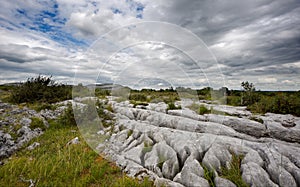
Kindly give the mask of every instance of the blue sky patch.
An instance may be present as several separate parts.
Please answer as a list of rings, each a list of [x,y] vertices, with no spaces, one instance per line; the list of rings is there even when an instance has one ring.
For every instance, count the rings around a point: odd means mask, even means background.
[[[113,13],[116,14],[122,14],[122,11],[119,9],[115,8],[111,8]]]

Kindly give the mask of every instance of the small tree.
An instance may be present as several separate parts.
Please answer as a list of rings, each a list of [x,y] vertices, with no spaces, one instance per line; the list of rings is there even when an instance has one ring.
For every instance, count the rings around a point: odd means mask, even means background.
[[[243,94],[242,95],[241,100],[241,104],[244,105],[250,105],[254,104],[257,100],[258,99],[254,93],[255,91],[255,87],[253,83],[249,83],[248,81],[244,82],[244,80],[241,84],[241,85],[243,88],[245,93]]]
[[[244,91],[249,92],[250,93],[255,91],[255,87],[253,83],[249,83],[247,80],[246,82],[242,82],[241,85],[243,87]]]

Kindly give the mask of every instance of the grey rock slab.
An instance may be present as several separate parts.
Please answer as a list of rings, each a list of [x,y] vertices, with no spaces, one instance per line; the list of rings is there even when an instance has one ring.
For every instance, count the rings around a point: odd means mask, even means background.
[[[124,153],[125,158],[133,161],[141,165],[142,165],[141,157],[144,146],[145,145],[141,144],[129,150]]]
[[[236,185],[232,182],[226,179],[219,177],[215,177],[214,182],[215,182],[215,186],[218,187],[236,187]]]
[[[32,149],[33,151],[36,147],[40,146],[40,143],[36,142],[33,143],[29,146],[26,148],[31,151]]]
[[[252,186],[261,187],[261,186],[270,187],[280,187],[272,181],[269,177],[268,173],[262,168],[257,164],[253,162],[248,162],[250,163],[243,164],[241,165],[242,177],[244,181]]]
[[[247,164],[245,163],[253,162],[257,164],[262,167],[264,163],[263,159],[261,157],[258,153],[257,151],[253,150],[252,150],[247,153],[242,161],[242,164]]]
[[[295,142],[300,143],[300,129],[288,128],[287,128],[283,126],[278,122],[272,121],[266,121],[265,124],[267,127],[271,138],[272,137],[281,140],[282,140],[290,142]]]
[[[217,144],[213,144],[206,153],[203,159],[203,163],[204,165],[212,170],[216,169],[216,170],[220,172],[221,171],[221,167],[225,167],[229,168],[232,157],[232,156],[224,145]]]
[[[185,187],[181,184],[164,178],[156,178],[154,182],[154,185],[157,187]]]
[[[189,157],[188,158],[184,164],[184,165],[181,172],[181,178],[188,178],[191,173],[192,173],[200,177],[203,177],[204,175],[204,171],[202,167],[198,161],[191,156]]]
[[[193,173],[191,173],[191,174],[185,177],[182,177],[182,184],[186,186],[197,187],[199,186],[204,187],[210,187],[210,186],[207,180]]]
[[[234,186],[230,181],[218,177],[218,172],[222,166],[229,168],[232,157],[232,152],[238,155],[243,155],[242,166],[242,176],[246,183],[252,186],[274,186],[285,185],[292,186],[299,185],[300,149],[300,145],[293,140],[297,135],[297,124],[293,127],[287,127],[266,116],[257,116],[264,120],[265,125],[249,119],[252,116],[243,109],[238,109],[230,108],[232,114],[244,117],[225,116],[210,114],[200,117],[188,109],[178,110],[170,110],[167,114],[163,112],[155,110],[156,104],[151,104],[144,109],[132,108],[131,104],[125,103],[119,104],[115,103],[113,106],[116,112],[115,116],[116,122],[114,132],[110,138],[104,152],[111,156],[118,163],[130,173],[132,172],[139,176],[150,175],[159,181],[173,181],[172,185],[179,184],[186,186],[195,186],[199,184],[208,185],[208,183],[202,176],[203,169],[201,165],[203,165],[214,171],[215,177],[215,182],[220,186]],[[269,128],[269,123],[277,124],[279,126]],[[293,117],[293,121],[297,122],[297,118]],[[282,136],[277,132],[282,130]],[[288,178],[288,182],[283,180]],[[209,107],[213,104],[207,104]]]
[[[212,122],[219,123],[232,128],[238,132],[243,133],[256,137],[261,137],[266,136],[266,127],[262,124],[258,122],[247,119],[234,117],[230,116],[226,116],[213,114],[208,114],[208,120]]]
[[[144,157],[145,161],[145,167],[150,168],[148,169],[154,168],[157,166],[162,166],[162,173],[165,178],[169,179],[173,179],[175,176],[179,171],[179,164],[176,153],[171,147],[166,144],[166,142],[160,142],[157,144],[155,144],[150,152],[146,153]]]

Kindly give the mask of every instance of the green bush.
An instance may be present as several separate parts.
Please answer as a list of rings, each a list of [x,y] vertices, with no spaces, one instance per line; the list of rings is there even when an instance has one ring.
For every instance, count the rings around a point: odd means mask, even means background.
[[[26,102],[30,103],[39,102],[45,102],[52,103],[72,98],[72,94],[71,93],[72,89],[71,86],[67,86],[62,84],[59,84],[52,80],[52,76],[48,77],[39,75],[38,77],[34,78],[28,78],[26,82],[15,87],[12,92],[11,96],[10,101],[16,103],[22,103]]]
[[[167,111],[168,110],[180,110],[181,108],[181,106],[178,106],[178,107],[172,102],[170,103],[168,103]]]
[[[46,128],[46,126],[44,124],[43,120],[37,117],[32,117],[31,119],[31,123],[29,127],[31,128],[29,129],[34,129],[39,128],[43,130],[47,129]]]
[[[137,101],[133,100],[129,100],[131,101],[129,102],[135,106],[133,106],[134,108],[138,105],[146,106],[150,105],[146,102]]]
[[[227,96],[227,103],[226,104],[234,106],[240,106],[241,104],[241,97],[239,96]]]
[[[103,98],[103,97],[108,96],[112,93],[109,93],[112,91],[108,90],[104,90],[99,88],[96,88],[95,91],[95,96]]]
[[[200,115],[211,113],[211,110],[210,110],[203,105],[200,105],[199,112]]]
[[[73,110],[72,105],[71,103],[68,103],[67,107],[64,112],[58,119],[57,121],[58,123],[59,124],[63,126],[76,126],[76,121],[75,119]]]
[[[142,93],[131,93],[129,97],[129,100],[140,101],[144,101],[142,102],[147,101],[147,96]]]
[[[265,113],[269,112],[283,114],[292,114],[298,116],[300,116],[300,95],[297,93],[283,93],[279,92],[274,96],[265,96],[267,95],[262,96],[260,100],[252,105],[248,105],[247,108],[253,112],[260,113]]]

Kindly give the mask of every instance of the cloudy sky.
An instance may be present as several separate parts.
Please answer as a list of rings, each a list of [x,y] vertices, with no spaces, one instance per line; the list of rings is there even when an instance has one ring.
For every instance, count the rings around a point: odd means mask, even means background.
[[[147,0],[18,0],[14,1],[0,1],[0,83],[22,81],[29,77],[40,74],[47,75],[53,75],[55,79],[65,83],[79,83],[108,82],[122,84],[138,88],[145,87],[161,87],[175,86],[197,87],[210,86],[215,87],[226,86],[232,89],[240,89],[240,82],[247,80],[254,83],[257,89],[266,90],[300,90],[300,0],[294,0]]]

